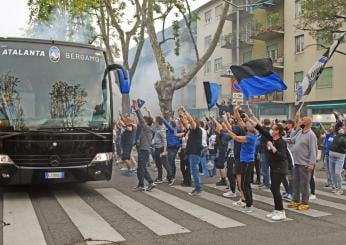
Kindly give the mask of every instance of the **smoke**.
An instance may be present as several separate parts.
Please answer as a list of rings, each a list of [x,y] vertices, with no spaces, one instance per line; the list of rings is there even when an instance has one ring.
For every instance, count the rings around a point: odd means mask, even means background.
[[[132,86],[130,96],[134,99],[140,98],[146,102],[145,106],[155,115],[159,115],[160,111],[158,96],[154,86],[156,81],[160,80],[158,69],[149,40],[146,40],[143,49],[141,58],[136,70],[135,75],[132,79]],[[193,65],[195,61],[193,55],[191,55],[191,44],[188,42],[182,42],[180,45],[180,54],[178,57],[174,52],[174,41],[168,41],[162,48],[166,59],[174,69],[175,77],[181,77],[182,72],[187,72]],[[174,92],[173,103],[172,102],[173,110],[177,109],[179,105],[183,104],[187,107],[195,107],[195,95],[196,91],[192,80],[187,86]]]
[[[68,12],[58,8],[54,10],[50,17],[48,21],[44,22],[37,22],[31,23],[27,30],[25,31],[27,36],[32,38],[65,41],[84,43],[88,43],[92,40],[95,35],[95,29],[93,26],[93,21],[92,17],[86,15],[82,16],[73,16]]]

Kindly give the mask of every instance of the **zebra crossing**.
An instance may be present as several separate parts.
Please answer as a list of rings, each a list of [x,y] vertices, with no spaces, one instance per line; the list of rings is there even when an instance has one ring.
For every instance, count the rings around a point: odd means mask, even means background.
[[[123,188],[111,187],[99,187],[92,190],[103,200],[116,209],[127,214],[126,219],[132,219],[140,225],[145,226],[155,236],[178,236],[195,232],[195,227],[179,220],[172,220],[172,216],[167,216],[165,212],[142,202],[141,197],[157,202],[176,213],[184,214],[202,225],[211,226],[217,229],[245,229],[251,222],[247,219],[240,218],[247,216],[267,224],[293,222],[301,217],[299,216],[290,217],[290,212],[301,213],[304,217],[319,218],[335,215],[335,211],[346,213],[346,204],[341,203],[346,200],[344,195],[336,196],[324,191],[318,191],[319,198],[311,202],[315,204],[312,209],[302,212],[292,209],[288,209],[288,217],[285,221],[277,222],[268,219],[265,215],[272,211],[273,200],[267,193],[257,190],[254,194],[255,205],[258,201],[266,207],[255,207],[253,213],[243,213],[236,207],[232,206],[232,200],[220,196],[225,187],[218,187],[213,184],[206,184],[203,194],[197,197],[190,197],[186,194],[192,189],[176,185],[169,190],[159,187],[151,192],[135,193],[127,193]],[[117,226],[111,223],[83,197],[81,193],[73,190],[52,190],[52,194],[56,201],[69,218],[70,222],[80,233],[86,244],[105,244],[105,241],[120,242],[127,241],[129,235],[121,232]],[[2,197],[2,220],[10,224],[3,227],[2,240],[4,245],[15,244],[36,244],[40,245],[48,244],[41,219],[39,219],[30,193],[24,192],[3,192]],[[214,208],[207,208],[203,205],[198,205],[198,199],[231,211],[226,214]],[[331,197],[339,202],[330,201]],[[329,200],[322,199],[328,197]],[[326,208],[331,211],[326,212]],[[232,217],[232,213],[237,214]],[[320,210],[322,206],[324,211]]]

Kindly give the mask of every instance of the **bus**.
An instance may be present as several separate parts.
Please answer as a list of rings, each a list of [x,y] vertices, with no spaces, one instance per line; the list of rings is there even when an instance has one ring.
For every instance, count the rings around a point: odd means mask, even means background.
[[[110,180],[112,175],[112,123],[114,119],[113,112],[119,109],[120,105],[113,100],[117,92],[114,85],[116,77],[109,71],[117,69],[123,71],[121,66],[108,64],[107,56],[104,50],[89,45],[49,40],[41,40],[21,38],[0,38],[0,185],[11,185],[53,183],[80,182],[102,180]]]

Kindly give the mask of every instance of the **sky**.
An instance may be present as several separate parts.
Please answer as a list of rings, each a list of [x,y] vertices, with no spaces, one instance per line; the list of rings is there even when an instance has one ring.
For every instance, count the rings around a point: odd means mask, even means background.
[[[0,12],[0,23],[2,23],[0,26],[0,37],[24,37],[24,29],[27,27],[29,19],[29,10],[27,4],[27,0],[0,0],[1,5]],[[190,1],[193,9],[194,9],[204,4],[210,0],[196,0],[194,1]]]

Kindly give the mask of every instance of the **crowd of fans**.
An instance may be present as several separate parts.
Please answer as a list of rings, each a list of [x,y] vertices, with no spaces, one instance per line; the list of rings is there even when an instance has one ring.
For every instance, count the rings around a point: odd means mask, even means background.
[[[336,122],[327,130],[321,133],[312,128],[312,121],[310,117],[301,117],[298,111],[295,119],[282,122],[266,120],[261,121],[254,115],[250,108],[248,115],[241,110],[240,104],[236,105],[234,109],[226,111],[224,106],[219,118],[207,117],[198,120],[194,118],[181,106],[178,110],[178,117],[167,120],[160,116],[153,118],[147,108],[145,115],[142,114],[137,101],[133,101],[132,106],[137,117],[119,115],[120,119],[115,123],[113,132],[116,158],[126,164],[122,175],[129,176],[137,175],[138,184],[133,190],[140,191],[150,191],[158,184],[166,183],[173,185],[177,177],[176,156],[180,159],[181,185],[194,187],[189,195],[199,195],[204,191],[200,176],[211,177],[219,175],[220,179],[215,185],[220,186],[226,186],[227,191],[223,194],[224,198],[241,196],[239,200],[231,204],[246,212],[253,212],[253,201],[251,184],[256,184],[262,189],[271,189],[275,205],[272,213],[268,214],[268,218],[277,221],[287,219],[282,200],[290,201],[289,207],[302,211],[310,209],[309,199],[316,199],[315,193],[314,170],[318,160],[319,142],[323,142],[322,155],[327,175],[326,187],[337,195],[343,195],[342,184],[343,179],[342,172],[345,167],[346,145],[346,122],[341,115],[335,114]],[[147,168],[150,164],[150,155],[154,161],[157,177],[153,179]],[[131,151],[135,146],[138,156],[136,169],[131,158]],[[163,167],[166,171],[163,179]],[[281,192],[281,183],[285,191]],[[149,183],[145,187],[144,180]]]

